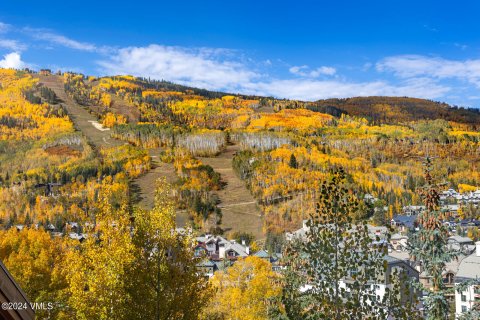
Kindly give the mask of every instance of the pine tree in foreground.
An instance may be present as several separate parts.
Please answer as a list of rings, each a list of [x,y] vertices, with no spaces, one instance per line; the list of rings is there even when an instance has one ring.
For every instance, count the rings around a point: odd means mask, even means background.
[[[307,224],[309,229],[306,233],[306,239],[297,239],[289,243],[285,251],[287,268],[284,274],[285,282],[282,299],[287,319],[385,319],[389,318],[400,319],[416,319],[418,315],[415,309],[416,301],[409,285],[402,272],[392,274],[384,296],[378,296],[374,284],[387,273],[387,265],[385,258],[387,247],[381,244],[379,237],[371,240],[366,223],[352,224],[351,215],[359,209],[359,203],[355,196],[347,189],[345,173],[342,168],[333,173],[330,179],[322,183],[317,205],[316,214],[311,216]]]
[[[419,190],[426,208],[424,212],[420,214],[417,220],[419,224],[419,230],[410,236],[410,246],[409,250],[413,259],[422,263],[426,273],[430,278],[432,282],[432,288],[429,290],[419,286],[421,290],[427,293],[423,298],[423,302],[426,313],[426,318],[431,320],[448,319],[449,309],[449,305],[445,295],[451,290],[445,287],[443,281],[442,274],[445,270],[446,264],[456,257],[455,253],[447,247],[448,233],[448,229],[444,226],[442,222],[446,217],[444,213],[439,210],[439,190],[441,185],[435,183],[431,174],[432,168],[432,162],[431,158],[427,157],[424,162],[425,185]]]

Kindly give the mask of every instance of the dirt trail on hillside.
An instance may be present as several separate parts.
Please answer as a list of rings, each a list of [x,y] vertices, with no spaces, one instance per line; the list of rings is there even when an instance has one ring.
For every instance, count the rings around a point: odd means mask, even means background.
[[[125,144],[125,142],[111,138],[110,134],[110,130],[102,130],[98,129],[97,119],[95,115],[91,114],[83,107],[78,104],[65,93],[63,79],[59,76],[44,76],[38,75],[41,84],[53,90],[59,99],[59,103],[65,107],[77,130],[81,131],[88,140],[95,148],[119,146]],[[167,182],[172,183],[177,179],[172,164],[165,164],[158,160],[159,149],[149,150],[152,162],[152,169],[142,176],[132,181],[132,188],[137,196],[138,205],[143,208],[148,209],[153,207],[155,188],[155,180],[166,176]],[[185,225],[187,217],[185,211],[177,211],[177,225],[181,226]]]
[[[256,239],[262,239],[264,236],[262,231],[263,221],[260,210],[254,198],[246,187],[244,182],[236,175],[232,167],[232,160],[235,152],[239,151],[238,146],[227,146],[226,150],[218,156],[214,158],[199,158],[203,163],[209,165],[217,172],[221,174],[222,179],[226,184],[225,188],[217,192],[221,202],[219,206],[222,210],[223,215],[222,222],[222,228],[229,230],[249,232],[255,235]]]
[[[159,149],[150,149],[149,152],[151,159],[152,167],[150,171],[146,174],[136,179],[135,182],[139,187],[141,191],[140,195],[142,199],[139,201],[140,205],[144,207],[149,208],[153,207],[153,203],[154,199],[155,191],[151,186],[154,186],[156,181],[161,178],[165,177],[167,182],[171,184],[175,182],[177,178],[174,169],[173,164],[168,163],[164,163],[158,160],[158,156],[161,150]]]
[[[85,108],[79,105],[71,98],[67,95],[65,91],[62,77],[53,75],[49,76],[44,76],[38,75],[41,84],[52,89],[60,100],[59,103],[63,105],[74,123],[77,130],[81,131],[95,147],[110,147],[124,144],[124,142],[110,138],[110,130],[100,130],[94,125],[98,120],[95,115],[90,114]]]
[[[158,179],[165,178],[168,183],[172,184],[177,180],[177,176],[173,164],[169,163],[164,163],[159,160],[160,148],[153,149],[148,149],[151,160],[152,168],[145,174],[132,181],[132,186],[139,198],[138,201],[138,205],[143,208],[148,209],[152,208],[154,204],[155,192],[155,184]],[[184,210],[176,210],[176,220],[177,226],[185,226],[188,221],[188,213]]]
[[[237,177],[232,167],[232,160],[235,153],[239,150],[238,146],[229,146],[216,158],[201,158],[202,162],[211,166],[215,171],[220,173],[223,180],[226,184],[225,188],[217,192],[221,201],[219,206],[223,212],[222,229],[249,232],[259,239],[265,238],[262,231],[263,221],[260,210],[255,200],[246,187],[244,182]],[[110,137],[110,130],[99,130],[96,116],[90,113],[83,107],[79,105],[65,93],[62,77],[53,75],[49,76],[43,76],[39,75],[40,83],[53,90],[68,113],[76,128],[84,134],[92,145],[96,148],[118,146],[126,143]],[[161,149],[151,149],[149,151],[152,161],[152,169],[144,175],[132,181],[132,188],[136,195],[139,206],[148,209],[153,206],[155,187],[155,181],[160,178],[165,177],[168,183],[173,183],[177,178],[172,164],[163,163],[158,159]],[[185,211],[177,211],[177,225],[184,226],[188,218]]]

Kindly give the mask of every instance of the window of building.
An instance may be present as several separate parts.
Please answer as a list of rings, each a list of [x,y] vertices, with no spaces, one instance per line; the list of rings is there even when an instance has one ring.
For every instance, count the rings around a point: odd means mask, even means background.
[[[466,295],[462,294],[461,296],[461,300],[462,302],[466,302]]]
[[[462,306],[461,309],[462,309],[462,313],[467,312],[467,307],[466,306]]]
[[[444,283],[447,284],[451,284],[453,283],[454,275],[451,273],[447,273],[443,280]]]

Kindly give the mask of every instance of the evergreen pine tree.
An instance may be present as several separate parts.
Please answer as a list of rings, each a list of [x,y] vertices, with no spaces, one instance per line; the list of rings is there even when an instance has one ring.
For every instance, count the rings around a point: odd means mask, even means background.
[[[296,169],[298,168],[298,163],[296,158],[293,153],[292,153],[290,157],[289,164],[290,167]]]
[[[385,277],[387,266],[385,258],[387,251],[386,246],[380,244],[379,238],[371,239],[366,223],[352,224],[352,214],[359,209],[359,200],[346,188],[346,179],[344,169],[338,169],[329,180],[322,183],[317,205],[316,214],[311,215],[307,223],[308,228],[305,239],[296,239],[287,245],[285,251],[285,262],[287,267],[284,273],[285,284],[282,296],[282,300],[288,319],[333,319],[337,320],[350,319],[417,319],[418,315],[415,309],[416,300],[407,282],[403,277],[403,273],[392,272],[389,276],[389,284],[383,297],[378,296],[374,284],[380,278]]]
[[[387,217],[387,213],[385,209],[386,204],[384,200],[378,200],[374,203],[373,208],[374,211],[372,219],[374,224],[378,226],[382,226],[387,225],[388,220]]]
[[[426,290],[422,288],[427,293],[423,300],[426,312],[427,319],[448,319],[449,307],[446,295],[449,290],[444,286],[442,275],[448,262],[455,258],[456,254],[447,248],[448,230],[442,222],[446,217],[444,213],[439,210],[439,194],[440,184],[435,183],[431,174],[432,168],[432,161],[430,157],[427,157],[424,162],[424,171],[425,185],[419,191],[426,208],[424,212],[420,214],[417,220],[419,224],[419,231],[412,234],[410,242],[410,246],[409,250],[412,257],[423,264],[426,274],[430,277],[432,284],[431,290]]]
[[[28,212],[25,217],[24,223],[26,226],[30,226],[32,222],[32,221]]]

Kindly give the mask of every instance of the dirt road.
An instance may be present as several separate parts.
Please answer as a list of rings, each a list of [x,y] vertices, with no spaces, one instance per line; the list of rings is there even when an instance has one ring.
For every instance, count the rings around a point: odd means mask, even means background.
[[[262,231],[263,221],[260,210],[254,198],[246,187],[244,182],[236,175],[232,167],[232,160],[235,153],[239,150],[238,146],[228,146],[225,151],[215,158],[199,158],[203,163],[211,166],[217,172],[221,174],[222,179],[226,184],[225,188],[217,192],[221,201],[219,206],[222,210],[223,215],[222,222],[222,228],[229,230],[249,232],[255,235],[258,240],[264,237]]]

